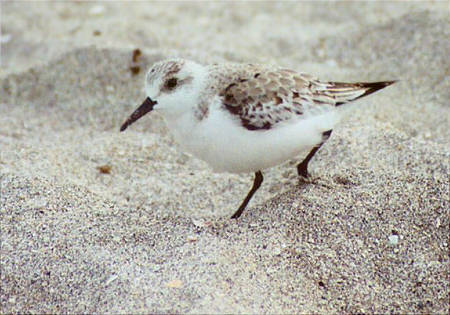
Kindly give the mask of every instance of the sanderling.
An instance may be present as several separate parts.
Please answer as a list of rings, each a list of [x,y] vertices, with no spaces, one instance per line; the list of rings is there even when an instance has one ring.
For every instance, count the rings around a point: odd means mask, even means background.
[[[209,164],[215,171],[236,173],[247,172],[254,172],[255,176],[252,188],[232,218],[238,218],[263,181],[262,170],[272,167],[296,156],[302,152],[309,153],[297,167],[299,176],[308,177],[308,163],[329,137],[340,116],[339,106],[370,94],[395,82],[391,81],[364,83],[322,82],[309,75],[287,69],[249,64],[224,64],[202,65],[189,60],[177,59],[157,62],[151,67],[146,77],[145,85],[147,97],[140,107],[136,109],[121,127],[119,131],[124,131],[128,126],[150,111],[154,110],[161,113],[178,143],[186,150]]]

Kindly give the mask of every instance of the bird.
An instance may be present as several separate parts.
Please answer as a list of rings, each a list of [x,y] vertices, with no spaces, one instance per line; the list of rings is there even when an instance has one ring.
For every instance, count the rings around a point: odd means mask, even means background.
[[[322,81],[308,74],[281,67],[248,63],[218,63],[205,65],[188,59],[168,59],[157,62],[150,67],[145,78],[145,87],[146,97],[142,104],[132,113],[120,127],[121,132],[143,116],[152,111],[160,113],[164,118],[170,131],[183,150],[208,163],[215,172],[244,173],[254,173],[253,185],[240,205],[230,218],[236,219],[240,217],[250,201],[263,182],[263,175],[262,171],[296,157],[301,153],[309,152],[297,166],[297,174],[304,178],[309,178],[308,164],[318,151],[330,137],[334,128],[342,116],[341,106],[371,94],[392,84],[397,81],[360,82],[352,83]]]

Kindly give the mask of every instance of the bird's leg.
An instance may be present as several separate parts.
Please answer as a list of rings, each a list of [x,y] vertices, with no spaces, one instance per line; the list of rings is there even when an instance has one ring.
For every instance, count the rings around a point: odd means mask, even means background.
[[[329,130],[322,133],[322,140],[319,144],[314,147],[302,162],[297,165],[297,167],[298,175],[303,177],[306,178],[310,177],[310,173],[309,175],[307,168],[309,162],[316,153],[321,147],[328,139],[330,136],[333,130]]]
[[[261,171],[257,171],[256,173],[255,171],[255,177],[253,185],[251,189],[242,203],[238,209],[232,216],[231,218],[236,219],[240,217],[249,202],[254,194],[259,188],[261,185],[263,181],[263,176]]]

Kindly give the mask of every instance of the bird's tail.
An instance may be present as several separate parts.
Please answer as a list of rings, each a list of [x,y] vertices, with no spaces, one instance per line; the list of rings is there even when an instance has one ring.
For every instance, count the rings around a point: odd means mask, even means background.
[[[337,107],[344,104],[358,99],[373,93],[390,85],[397,81],[381,81],[383,82],[359,83],[350,83],[332,82],[328,82],[326,89],[322,91],[328,96],[333,98]]]

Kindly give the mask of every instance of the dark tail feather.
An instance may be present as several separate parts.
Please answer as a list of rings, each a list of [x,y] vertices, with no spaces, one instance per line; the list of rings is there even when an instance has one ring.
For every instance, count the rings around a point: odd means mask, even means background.
[[[332,93],[337,100],[336,105],[337,106],[359,99],[373,93],[390,85],[398,81],[381,81],[383,82],[360,83],[346,83],[334,82],[330,84],[334,85],[330,88],[333,92]]]

